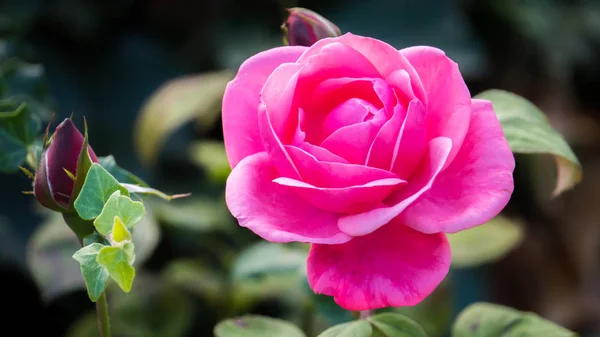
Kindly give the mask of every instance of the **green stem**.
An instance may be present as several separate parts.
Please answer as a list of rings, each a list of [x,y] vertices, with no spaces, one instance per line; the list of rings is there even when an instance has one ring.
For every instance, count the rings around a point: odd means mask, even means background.
[[[103,292],[102,294],[96,302],[96,310],[98,323],[99,335],[101,337],[111,337],[111,336],[108,307],[106,296],[106,292]]]

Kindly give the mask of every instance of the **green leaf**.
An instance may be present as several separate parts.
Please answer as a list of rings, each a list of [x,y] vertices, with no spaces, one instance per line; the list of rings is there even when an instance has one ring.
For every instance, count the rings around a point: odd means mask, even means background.
[[[266,242],[259,242],[247,248],[239,255],[232,268],[232,276],[234,280],[241,281],[245,279],[263,276],[267,274],[297,273],[299,269],[303,269],[305,265],[308,252],[305,250],[288,246],[282,244]]]
[[[74,182],[73,190],[72,195],[70,201],[70,209],[72,210],[77,197],[81,191],[93,162],[89,153],[88,142],[88,130],[87,123],[84,119],[84,140],[81,151],[79,155],[78,160],[76,174],[76,178]]]
[[[507,218],[502,216],[498,216],[484,224],[467,230],[451,234],[446,234],[452,249],[452,267],[473,267],[496,261],[506,255],[520,244],[524,236],[524,229],[522,225]]]
[[[89,297],[95,303],[104,291],[108,280],[109,273],[106,268],[98,263],[97,258],[100,252],[105,248],[111,248],[98,243],[93,243],[82,248],[75,253],[73,257],[80,265],[81,272],[84,278]]]
[[[115,247],[105,246],[98,252],[97,259],[98,263],[103,266],[107,270],[111,277],[119,286],[124,292],[129,292],[131,289],[135,275],[135,271],[132,265],[134,259],[133,250],[133,244],[129,243],[121,247]]]
[[[129,184],[125,183],[120,184],[125,188],[131,193],[148,194],[153,195],[159,197],[168,201],[175,199],[183,198],[187,197],[191,195],[191,193],[168,195],[160,191],[153,188],[136,185]]]
[[[148,187],[148,184],[141,179],[130,172],[118,166],[113,156],[109,155],[110,156],[100,157],[98,158],[99,164],[107,170],[119,183],[123,183],[137,185],[145,187]]]
[[[212,126],[217,120],[221,109],[222,99],[226,85],[233,78],[234,74],[228,70],[175,79],[167,83],[157,90],[145,104],[140,113],[134,129],[134,140],[136,152],[140,154],[141,160],[146,164],[151,164],[155,162],[162,145],[171,133],[183,125],[195,119],[204,126]]]
[[[205,141],[198,141],[192,144],[189,152],[192,159],[198,166],[205,170],[209,178],[210,179],[218,183],[224,183],[229,175],[231,170],[225,150],[224,143],[220,141]]]
[[[363,320],[358,320],[356,321],[350,322],[334,326],[326,330],[317,336],[319,337],[373,337],[373,330],[371,326],[367,321]]]
[[[122,187],[114,177],[100,165],[98,163],[94,163],[89,170],[84,183],[83,187],[74,204],[76,210],[82,219],[88,220],[92,220],[101,214],[105,204],[114,192],[120,191],[122,195],[129,196],[129,193],[126,188]]]
[[[577,336],[575,333],[564,328],[535,314],[527,312],[523,312],[510,308],[489,303],[476,303],[469,306],[460,313],[452,329],[451,337],[494,337],[498,336],[509,337],[573,337]]]
[[[239,318],[229,319],[221,322],[215,327],[214,331],[215,337],[301,337],[306,337],[300,329],[288,322],[278,319],[260,316],[244,316]]]
[[[372,325],[375,333],[373,337],[427,337],[426,333],[422,327],[411,319],[400,314],[394,313],[382,313],[373,316],[368,319]]]
[[[144,217],[145,211],[143,203],[138,201],[134,201],[128,196],[121,195],[121,191],[116,190],[109,198],[104,205],[101,212],[94,221],[94,226],[98,232],[104,235],[110,234],[115,223],[115,217],[119,217],[127,229],[131,229]]]
[[[31,115],[27,104],[23,103],[19,104],[11,100],[0,100],[0,172],[11,173],[16,172],[20,166],[24,163],[27,157],[29,147],[34,141],[41,127],[40,122],[37,117]]]
[[[72,230],[66,225],[61,213],[48,211],[44,221],[38,225],[27,244],[26,262],[29,270],[41,294],[43,301],[47,303],[65,294],[87,288],[80,270],[80,265],[72,257],[74,252],[81,248],[81,244]],[[134,266],[142,265],[152,254],[160,238],[160,229],[150,207],[146,207],[146,215],[136,226],[132,233],[132,241],[135,246],[135,261]],[[108,241],[101,237],[87,236],[84,240],[86,245],[95,242],[110,245]],[[94,228],[92,222],[89,227]],[[136,285],[138,280],[136,274]]]
[[[491,101],[512,151],[516,153],[524,153],[528,154],[535,153],[554,155],[558,174],[553,196],[556,196],[571,188],[582,180],[583,175],[581,166],[576,156],[564,138],[552,127],[544,114],[533,104],[524,98],[509,92],[494,89],[479,94],[474,98],[486,99]]]

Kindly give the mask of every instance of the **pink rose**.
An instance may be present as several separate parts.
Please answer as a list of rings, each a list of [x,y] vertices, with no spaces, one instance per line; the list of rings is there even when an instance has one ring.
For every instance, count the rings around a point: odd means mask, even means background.
[[[248,59],[227,87],[223,101],[223,123],[226,151],[233,170],[227,182],[226,193],[227,205],[240,224],[271,242],[311,242],[307,268],[309,283],[315,292],[333,296],[339,305],[351,311],[417,304],[432,292],[447,274],[451,260],[450,248],[444,235],[482,224],[498,214],[507,203],[513,190],[514,159],[490,101],[472,99],[457,65],[440,50],[430,47],[413,47],[399,51],[379,40],[348,34],[339,37],[323,39],[310,47],[288,46],[264,51]]]

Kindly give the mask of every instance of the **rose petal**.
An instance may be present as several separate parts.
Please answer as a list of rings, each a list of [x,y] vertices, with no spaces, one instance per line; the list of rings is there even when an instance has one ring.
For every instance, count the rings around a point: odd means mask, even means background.
[[[364,100],[356,98],[351,98],[334,108],[325,118],[320,128],[321,134],[324,136],[323,139],[327,137],[337,130],[344,127],[364,122],[369,114],[375,114],[379,109]]]
[[[425,154],[427,147],[426,130],[425,126],[426,118],[426,112],[422,102],[414,100],[410,103],[407,114],[401,129],[398,141],[394,148],[394,153],[391,164],[391,171],[397,174],[404,179],[408,179],[418,166]]]
[[[379,112],[373,119],[369,121],[347,126],[338,129],[323,141],[320,146],[345,159],[350,163],[364,165],[370,148],[377,134],[384,124],[386,116],[384,112]]]
[[[319,53],[310,57],[303,62],[297,62],[300,64],[304,63],[299,75],[299,81],[296,95],[300,102],[305,102],[320,83],[328,79],[348,77],[353,78],[372,78],[379,77],[377,70],[363,55],[352,48],[338,42],[332,42],[322,47]]]
[[[343,158],[332,153],[326,149],[322,148],[322,147],[310,144],[310,143],[303,142],[298,144],[293,144],[297,147],[303,150],[309,154],[315,157],[318,161],[322,161],[342,163],[348,163],[348,161]]]
[[[390,178],[398,178],[395,174],[389,171],[368,167],[361,165],[332,162],[318,161],[315,157],[300,149],[293,146],[286,145],[285,149],[303,179],[293,178],[295,177],[283,176],[302,181],[317,187],[326,188],[343,188],[366,184],[378,180]]]
[[[294,104],[294,97],[296,93],[299,72],[303,65],[293,63],[287,63],[280,66],[274,70],[266,81],[261,91],[261,102],[265,110],[268,115],[271,127],[275,133],[276,137],[284,143],[289,144],[293,139],[298,123],[298,112],[297,105]]]
[[[408,60],[392,46],[382,41],[368,37],[364,37],[348,33],[338,38],[340,42],[345,44],[360,52],[363,55],[377,68],[382,78],[386,78],[395,71],[400,70],[405,70],[409,75],[412,80],[411,85],[417,99],[424,101],[426,98],[425,90],[420,80],[418,72]],[[300,60],[306,53],[299,58]]]
[[[515,165],[514,157],[505,138],[500,124],[489,101],[479,100],[473,100],[473,112],[468,133],[458,154],[450,166],[440,173],[430,190],[423,194],[421,198],[406,209],[399,217],[403,222],[417,230],[427,233],[442,232],[455,232],[482,224],[494,217],[505,207],[509,200],[514,188],[512,175]]]
[[[238,220],[241,226],[248,228],[261,237],[272,242],[289,242],[293,241],[329,244],[337,244],[347,242],[351,238],[340,232],[337,226],[337,215],[319,209],[308,203],[285,187],[271,181],[279,176],[270,163],[268,155],[262,152],[244,158],[232,171],[227,181],[226,190],[226,201],[230,211]]]
[[[359,103],[371,110],[377,111],[384,108],[387,115],[392,116],[393,108],[396,103],[396,98],[391,88],[384,80],[376,78],[335,78],[323,81],[314,90],[310,98],[302,102],[302,108],[307,117],[303,118],[302,129],[306,131],[308,141],[314,144],[319,144],[336,129],[367,120],[369,116],[359,113],[339,114],[339,112],[347,112],[352,110],[343,108],[346,105]]]
[[[277,136],[273,128],[269,117],[269,113],[265,110],[265,105],[261,103],[258,114],[259,130],[266,151],[270,158],[271,162],[277,170],[281,176],[296,179],[303,179],[299,171],[280,139]]]
[[[260,91],[268,77],[276,67],[285,62],[293,62],[308,48],[295,46],[296,47],[281,47],[272,49],[259,53],[245,61],[241,66],[234,80],[228,84],[224,94],[222,107],[224,140],[227,154],[231,167],[235,167],[241,159],[251,154],[263,151],[263,146],[258,132],[257,111],[260,100]]]
[[[395,147],[398,147],[402,136],[402,126],[407,115],[406,110],[402,105],[397,105],[394,110],[395,112],[392,117],[380,128],[370,147],[365,161],[367,166],[374,167],[386,170],[390,170],[395,152]]]
[[[410,79],[410,76],[406,70],[401,69],[394,71],[387,76],[386,81],[390,86],[394,88],[395,93],[398,98],[403,105],[408,106],[409,102],[416,98],[414,91],[412,87],[412,83]]]
[[[428,139],[439,137],[447,137],[451,139],[453,146],[446,167],[450,164],[458,152],[468,129],[471,112],[471,95],[460,72],[457,64],[447,57],[443,51],[432,47],[419,46],[399,50],[412,65],[416,71],[424,88],[427,97],[426,101],[427,118],[426,122]]]
[[[297,62],[302,63],[306,62],[309,58],[321,52],[321,50],[331,43],[339,42],[348,46],[362,54],[377,70],[380,78],[385,78],[393,72],[397,70],[406,70],[413,81],[411,84],[417,98],[425,103],[426,96],[423,87],[415,70],[408,60],[392,46],[382,41],[372,38],[355,35],[350,33],[347,33],[339,37],[323,39],[318,41],[301,55]]]
[[[341,103],[351,98],[358,98],[370,103],[379,109],[383,107],[382,100],[374,89],[374,84],[377,79],[369,78],[357,78],[343,77],[339,78],[326,79],[316,86],[309,100],[302,102],[303,108],[309,111],[314,115],[328,112]]]
[[[391,197],[393,206],[386,206],[374,209],[363,213],[341,217],[338,223],[340,229],[345,233],[352,236],[360,236],[369,234],[376,230],[390,221],[403,211],[420,196],[428,190],[429,190],[441,170],[447,159],[452,146],[450,138],[440,137],[429,141],[428,160],[425,162],[420,175],[413,180],[410,181],[407,187],[396,195]]]
[[[74,175],[77,173],[77,168],[79,156],[82,151],[82,147],[84,142],[84,137],[74,124],[71,119],[65,119],[55,130],[51,143],[47,150],[46,159],[48,184],[55,201],[61,205],[68,207],[74,186],[74,180],[66,174],[65,169]],[[89,144],[88,146],[89,152],[92,162],[98,162],[97,157]]]
[[[424,299],[438,286],[448,273],[451,260],[450,248],[444,234],[422,234],[394,220],[375,232],[365,236],[353,238],[350,242],[338,245],[330,245],[312,244],[307,263],[307,273],[310,286],[317,293],[333,296],[336,303],[345,309],[357,311],[391,307],[416,305]]]
[[[337,213],[354,213],[369,210],[376,206],[402,184],[406,184],[406,181],[396,178],[391,178],[376,180],[365,184],[343,188],[320,188],[304,182],[288,178],[280,177],[272,181],[288,187],[295,193],[317,207],[326,211]]]

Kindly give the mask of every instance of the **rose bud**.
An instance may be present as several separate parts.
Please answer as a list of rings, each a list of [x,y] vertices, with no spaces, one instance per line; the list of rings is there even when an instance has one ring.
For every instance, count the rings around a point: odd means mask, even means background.
[[[78,196],[72,196],[74,185],[74,178],[77,173],[77,168],[78,162],[85,140],[83,136],[70,119],[65,119],[56,129],[50,141],[50,143],[43,151],[40,158],[34,181],[34,194],[39,203],[45,207],[57,211],[68,211],[72,203],[71,199]],[[91,147],[88,146],[90,158],[94,162],[98,162],[98,159]]]
[[[331,22],[315,12],[307,9],[295,7],[296,8],[289,8],[288,10],[290,14],[289,16],[282,26],[284,33],[284,42],[291,46],[311,46],[316,42],[321,39],[329,37],[337,37],[341,35],[341,32],[339,28]]]

